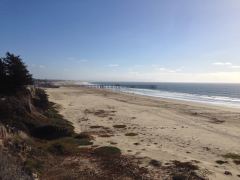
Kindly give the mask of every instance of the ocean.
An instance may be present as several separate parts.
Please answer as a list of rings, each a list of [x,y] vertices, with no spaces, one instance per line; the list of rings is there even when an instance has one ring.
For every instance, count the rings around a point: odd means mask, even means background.
[[[117,86],[117,88],[112,88],[110,89],[128,93],[132,93],[146,96],[166,98],[180,100],[196,102],[225,106],[236,107],[240,108],[240,84],[225,84],[203,83],[149,83],[143,82],[145,83],[137,82],[96,82],[92,84],[99,84],[104,85],[105,88],[110,88],[110,86]]]

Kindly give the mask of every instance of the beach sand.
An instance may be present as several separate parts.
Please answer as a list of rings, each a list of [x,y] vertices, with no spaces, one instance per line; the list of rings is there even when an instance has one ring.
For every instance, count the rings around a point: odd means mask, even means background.
[[[185,162],[192,162],[200,167],[202,173],[207,175],[211,179],[240,179],[237,175],[240,175],[240,165],[235,164],[232,159],[226,159],[221,156],[230,153],[240,154],[240,109],[228,108],[188,102],[165,99],[157,99],[136,95],[117,92],[113,92],[108,90],[79,87],[61,87],[59,88],[48,88],[47,92],[51,101],[58,104],[60,112],[65,118],[73,123],[76,132],[92,132],[95,137],[94,145],[112,145],[120,148],[124,154],[134,155],[142,159],[142,166],[148,166],[144,163],[144,159],[154,159],[160,161],[162,165],[166,165],[173,160]],[[233,175],[224,175],[225,171],[229,171]],[[228,161],[223,163],[217,163],[217,160]]]

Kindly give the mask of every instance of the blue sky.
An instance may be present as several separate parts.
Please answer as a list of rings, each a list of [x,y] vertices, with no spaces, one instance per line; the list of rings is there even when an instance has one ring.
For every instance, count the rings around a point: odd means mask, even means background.
[[[43,0],[39,1],[25,0],[0,0],[0,55],[4,56],[5,52],[9,51],[20,55],[28,65],[31,72],[37,78],[66,79],[93,81],[131,81],[188,82],[240,82],[240,0],[234,0],[69,0]]]

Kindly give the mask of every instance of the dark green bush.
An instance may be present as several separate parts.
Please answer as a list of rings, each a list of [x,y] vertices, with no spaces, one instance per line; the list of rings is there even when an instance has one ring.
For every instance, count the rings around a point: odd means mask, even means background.
[[[112,127],[117,128],[126,128],[126,125],[115,125]]]
[[[51,144],[48,149],[49,152],[56,155],[66,155],[68,152],[64,145],[60,143],[53,143],[55,144]]]
[[[28,158],[24,163],[24,167],[25,171],[29,173],[30,174],[35,173],[33,172],[38,172],[42,171],[43,167],[43,162],[36,159],[34,159]]]
[[[20,57],[21,56],[15,56],[15,55],[8,52],[7,52],[5,57],[1,58],[0,59],[0,85],[1,83],[0,89],[0,93],[6,94],[10,94],[15,93],[19,90],[24,88],[24,86],[33,84],[33,81],[32,76],[27,69],[26,65],[25,65]]]
[[[75,137],[75,138],[80,139],[91,139],[92,137],[89,133],[85,132],[81,132],[83,133],[76,134]]]
[[[125,136],[137,136],[139,134],[135,133],[131,132],[132,133],[126,133]]]
[[[49,107],[48,95],[46,93],[43,89],[37,88],[35,91],[35,96],[36,96],[33,100],[34,105],[42,110],[47,110]]]
[[[38,127],[33,130],[32,133],[33,136],[41,139],[46,139],[48,140],[60,138],[70,136],[72,135],[72,133],[69,129],[62,127],[61,127],[54,125],[43,125],[45,126]]]
[[[98,156],[105,157],[120,156],[121,154],[121,150],[119,148],[111,146],[104,146],[102,147],[97,148],[94,150],[94,154]]]
[[[62,138],[55,140],[49,141],[47,145],[44,145],[47,147],[42,147],[46,149],[51,153],[57,155],[63,155],[76,154],[78,153],[80,149],[79,146],[81,146],[92,145],[93,143],[88,139],[78,139],[71,137],[64,137],[66,138]]]

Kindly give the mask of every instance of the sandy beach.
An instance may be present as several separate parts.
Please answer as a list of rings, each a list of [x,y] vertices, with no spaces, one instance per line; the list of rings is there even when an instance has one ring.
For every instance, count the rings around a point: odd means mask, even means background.
[[[94,146],[109,145],[113,145],[121,149],[124,154],[134,155],[142,159],[142,166],[149,166],[144,161],[148,159],[154,159],[160,161],[163,165],[167,165],[170,161],[175,160],[186,162],[192,162],[200,167],[200,173],[206,175],[211,179],[239,179],[240,171],[240,166],[234,163],[232,159],[225,158],[222,156],[231,153],[240,154],[240,113],[239,109],[220,107],[202,104],[164,99],[156,99],[137,95],[114,92],[108,90],[68,86],[70,87],[48,88],[47,92],[51,101],[59,105],[59,111],[67,120],[73,123],[76,132],[92,132],[95,138]],[[226,174],[226,171],[233,175]]]

